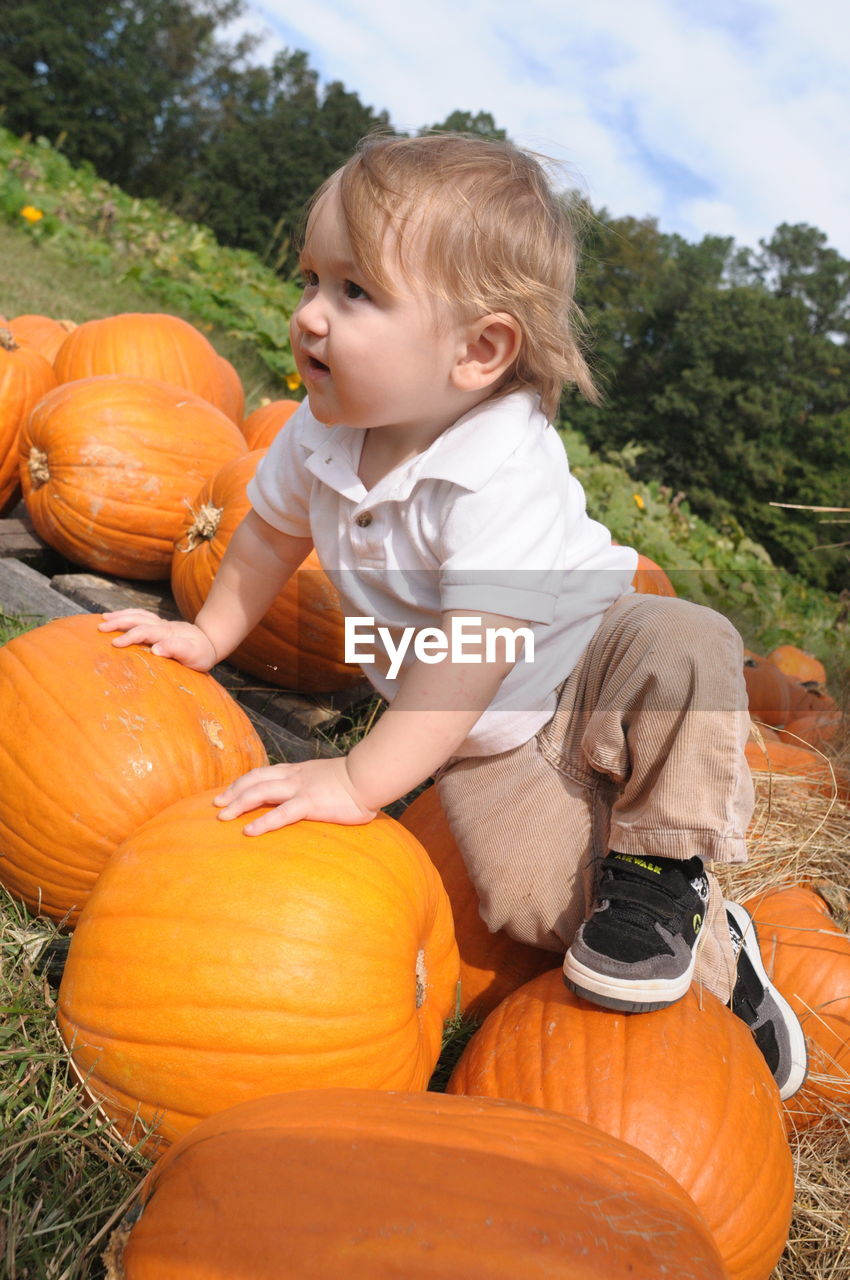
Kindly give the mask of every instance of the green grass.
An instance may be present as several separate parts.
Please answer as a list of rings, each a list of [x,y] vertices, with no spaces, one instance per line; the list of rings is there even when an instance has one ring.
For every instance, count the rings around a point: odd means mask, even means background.
[[[96,1109],[86,1103],[71,1076],[55,1022],[55,991],[42,969],[41,956],[57,935],[54,925],[31,918],[4,890],[0,899],[0,1209],[0,1274],[10,1277],[44,1277],[53,1280],[94,1280],[103,1274],[98,1259],[109,1231],[134,1193],[149,1162],[122,1147]]]
[[[282,380],[275,376],[249,342],[206,320],[188,308],[166,307],[162,300],[130,279],[117,278],[111,270],[71,261],[49,244],[43,244],[0,220],[0,313],[8,319],[24,314],[40,314],[81,323],[87,320],[124,312],[159,312],[167,310],[200,327],[219,352],[234,364],[244,383],[247,409],[255,407],[263,398],[276,399],[292,395]]]

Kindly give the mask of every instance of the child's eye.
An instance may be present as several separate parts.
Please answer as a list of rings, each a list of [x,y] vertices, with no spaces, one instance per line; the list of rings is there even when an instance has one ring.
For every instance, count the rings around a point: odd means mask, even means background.
[[[343,291],[346,297],[352,300],[364,299],[369,296],[361,286],[350,280],[344,280]]]
[[[300,279],[301,287],[305,289],[310,288],[315,288],[318,284],[318,276],[314,271],[302,268],[300,274]]]

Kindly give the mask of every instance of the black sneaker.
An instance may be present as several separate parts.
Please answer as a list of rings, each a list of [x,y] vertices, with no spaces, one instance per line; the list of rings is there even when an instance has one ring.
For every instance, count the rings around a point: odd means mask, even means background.
[[[686,994],[692,979],[709,899],[709,884],[700,857],[682,861],[610,852],[603,862],[597,907],[577,932],[564,960],[564,981],[578,995],[600,1006],[627,1012],[642,1012],[665,1008]]]
[[[739,904],[726,901],[725,906],[729,930],[736,956],[737,974],[729,1008],[748,1025],[777,1083],[783,1100],[791,1097],[805,1082],[807,1071],[807,1052],[805,1036],[801,1024],[790,1005],[768,978],[761,957],[755,925],[747,910]]]

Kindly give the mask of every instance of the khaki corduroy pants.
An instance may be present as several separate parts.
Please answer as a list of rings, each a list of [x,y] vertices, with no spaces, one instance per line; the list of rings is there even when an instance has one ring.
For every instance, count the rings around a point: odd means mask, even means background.
[[[611,848],[625,853],[685,859],[697,854],[707,862],[745,862],[745,833],[753,810],[753,787],[744,752],[750,724],[742,668],[742,641],[734,627],[720,613],[680,599],[630,593],[611,605],[579,663],[561,687],[555,716],[528,743],[494,756],[465,758],[449,763],[437,777],[440,799],[480,900],[480,915],[492,931],[502,929],[522,942],[563,953],[593,905],[601,860]],[[719,886],[710,871],[711,901],[694,977],[725,1002],[734,980],[734,961]]]

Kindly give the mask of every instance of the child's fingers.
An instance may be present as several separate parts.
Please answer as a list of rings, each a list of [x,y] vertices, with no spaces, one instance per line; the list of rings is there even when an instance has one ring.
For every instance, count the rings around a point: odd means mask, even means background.
[[[288,779],[280,766],[266,766],[249,772],[239,778],[227,788],[213,798],[213,803],[220,808],[219,817],[226,821],[238,817],[251,810],[267,805],[278,805],[292,799],[297,789],[294,779]]]
[[[105,612],[102,616],[102,620],[98,625],[98,630],[103,631],[121,630],[125,631],[133,626],[141,624],[161,624],[162,620],[155,614],[150,611],[138,608],[125,609]]]
[[[303,800],[297,797],[270,810],[266,813],[248,823],[243,829],[243,833],[248,836],[259,836],[284,827],[299,821],[307,816],[307,806]]]

